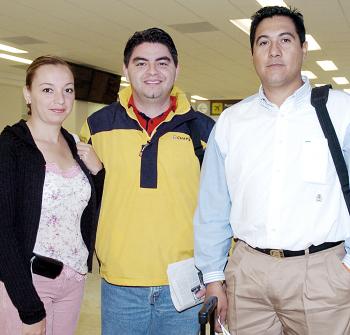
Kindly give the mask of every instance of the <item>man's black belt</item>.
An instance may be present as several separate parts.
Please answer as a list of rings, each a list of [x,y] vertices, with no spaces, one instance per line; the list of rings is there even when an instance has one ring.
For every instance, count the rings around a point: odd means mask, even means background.
[[[258,251],[274,257],[281,258],[288,257],[301,256],[306,254],[308,249],[308,251],[310,254],[325,250],[336,246],[342,243],[344,241],[338,241],[336,242],[326,242],[322,244],[316,246],[312,245],[309,248],[305,250],[297,250],[297,251],[278,249],[270,249],[252,248]]]

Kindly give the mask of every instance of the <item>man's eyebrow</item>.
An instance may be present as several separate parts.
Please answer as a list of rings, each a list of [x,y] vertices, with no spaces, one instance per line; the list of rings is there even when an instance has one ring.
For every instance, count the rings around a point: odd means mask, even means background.
[[[283,37],[281,36],[287,35],[293,38],[294,40],[295,38],[295,34],[294,34],[290,32],[283,32],[279,34],[278,37]],[[267,38],[267,39],[271,37],[268,35],[261,35],[256,39],[255,44],[257,44],[259,40],[263,38]]]
[[[163,56],[158,58],[157,57],[156,61],[165,60],[170,62],[172,60],[167,56]]]
[[[143,61],[148,61],[148,59],[141,57],[136,57],[132,59],[132,62]]]
[[[143,61],[149,61],[149,59],[142,57],[136,57],[132,59],[132,62]],[[170,57],[166,56],[164,56],[157,58],[156,61],[165,60],[170,62],[171,61]]]

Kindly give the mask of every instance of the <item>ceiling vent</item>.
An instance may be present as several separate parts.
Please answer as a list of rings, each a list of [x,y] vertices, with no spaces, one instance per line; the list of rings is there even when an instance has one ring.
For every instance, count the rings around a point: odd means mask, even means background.
[[[176,24],[170,25],[168,26],[182,33],[202,33],[207,32],[218,31],[218,29],[214,26],[208,22],[196,22],[196,23]]]
[[[21,45],[38,44],[43,44],[48,42],[44,41],[29,37],[30,36],[15,36],[13,37],[0,37],[0,40],[3,41],[15,44],[16,45]]]

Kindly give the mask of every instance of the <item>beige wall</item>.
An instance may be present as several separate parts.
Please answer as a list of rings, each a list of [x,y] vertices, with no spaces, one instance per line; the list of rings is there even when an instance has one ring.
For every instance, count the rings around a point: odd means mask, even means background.
[[[69,131],[74,133],[79,134],[81,128],[87,117],[96,111],[100,109],[106,105],[87,102],[76,100],[74,104],[73,111],[65,121],[64,123],[64,127]]]
[[[64,122],[63,126],[69,131],[78,134],[84,121],[85,121],[88,115],[86,105],[88,104],[85,102],[79,101],[75,101],[73,109],[71,113],[68,117]]]
[[[0,131],[7,125],[15,124],[19,119],[26,117],[27,109],[22,94],[22,87],[0,84]],[[79,133],[82,126],[87,117],[97,110],[101,109],[105,105],[80,101],[76,100],[72,112],[64,123],[64,127],[71,132]]]
[[[23,117],[23,114],[26,115],[26,106],[23,97],[22,92],[22,88],[17,86],[12,86],[8,85],[0,84],[0,128],[1,130],[7,125],[13,124]]]

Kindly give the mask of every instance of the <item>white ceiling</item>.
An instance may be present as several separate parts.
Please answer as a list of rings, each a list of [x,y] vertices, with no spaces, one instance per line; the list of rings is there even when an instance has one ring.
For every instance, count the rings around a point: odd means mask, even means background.
[[[249,18],[261,6],[254,0],[55,0],[0,0],[0,42],[29,51],[24,57],[32,59],[43,54],[54,54],[79,64],[83,64],[121,74],[123,49],[127,39],[136,31],[156,26],[164,29],[171,34],[177,46],[180,62],[180,75],[177,83],[189,94],[195,94],[211,99],[242,98],[255,92],[259,83],[252,66],[248,36],[230,23],[229,19]],[[304,15],[307,31],[312,34],[321,46],[322,50],[309,52],[303,69],[313,71],[319,78],[314,83],[331,83],[332,76],[346,76],[350,81],[350,0],[284,0],[287,4],[300,9]],[[0,83],[15,85],[22,85],[24,81],[24,66],[14,62],[0,59]],[[338,71],[325,72],[314,62],[317,60],[333,60],[338,67]],[[180,32],[179,28],[187,29],[187,26],[174,26],[201,22],[191,28],[208,28],[206,32]],[[350,88],[350,85],[339,86],[332,82],[334,88]]]

